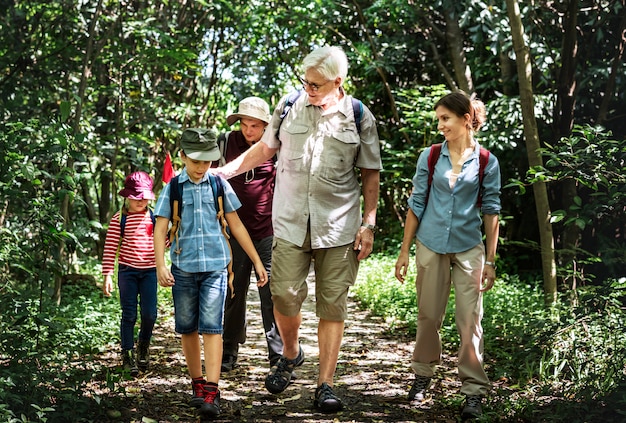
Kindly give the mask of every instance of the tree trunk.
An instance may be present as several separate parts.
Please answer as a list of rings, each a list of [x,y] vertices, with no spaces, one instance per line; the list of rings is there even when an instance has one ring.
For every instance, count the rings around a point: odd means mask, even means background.
[[[465,56],[463,41],[464,40],[461,29],[458,22],[458,18],[455,13],[452,6],[444,12],[446,24],[446,30],[445,35],[456,80],[462,90],[469,94],[474,92],[473,78]]]
[[[621,65],[624,58],[624,52],[626,45],[626,36],[621,36],[619,44],[615,56],[613,59],[610,72],[598,114],[597,124],[604,125],[606,121],[609,107],[614,96],[616,87],[616,80],[620,73]],[[622,18],[620,22],[619,33],[622,34],[626,34],[626,7],[622,7],[621,12]]]
[[[573,127],[577,85],[576,78],[576,64],[578,59],[577,20],[580,2],[576,0],[570,0],[564,20],[563,44],[561,54],[561,67],[559,72],[555,116],[555,142],[570,136]],[[575,269],[576,265],[576,252],[581,235],[580,228],[574,224],[564,226],[561,241],[560,265],[568,271],[562,285],[565,289],[574,290],[577,284]],[[561,198],[563,210],[568,211],[574,203],[574,199],[578,194],[578,188],[575,180],[567,179],[561,182]]]
[[[544,165],[539,151],[540,145],[536,119],[534,113],[534,103],[532,87],[532,69],[529,49],[524,42],[524,32],[517,0],[506,0],[507,8],[516,60],[523,119],[523,125],[530,167]],[[546,304],[551,304],[556,301],[557,286],[556,281],[556,266],[554,248],[554,240],[551,222],[551,214],[545,182],[535,182],[533,186],[539,229],[541,249],[542,266],[544,282],[544,296]]]

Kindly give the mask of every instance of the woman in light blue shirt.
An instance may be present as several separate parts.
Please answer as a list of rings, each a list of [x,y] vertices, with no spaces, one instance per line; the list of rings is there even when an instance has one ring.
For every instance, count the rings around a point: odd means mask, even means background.
[[[410,198],[402,245],[396,264],[396,278],[403,283],[407,273],[410,247],[415,237],[416,248],[418,315],[416,339],[411,366],[416,376],[409,393],[409,399],[423,401],[432,379],[436,365],[440,363],[442,350],[440,334],[452,282],[455,288],[456,325],[461,337],[458,370],[462,384],[461,393],[467,396],[462,415],[466,418],[482,416],[482,399],[488,392],[490,384],[483,367],[482,293],[492,288],[496,274],[495,259],[498,239],[501,183],[498,159],[481,147],[473,136],[485,121],[485,107],[481,101],[469,98],[464,92],[454,92],[441,98],[434,107],[438,121],[438,129],[446,139],[442,145],[429,147],[420,154],[413,182],[414,188]],[[481,227],[484,221],[486,241],[483,245]]]

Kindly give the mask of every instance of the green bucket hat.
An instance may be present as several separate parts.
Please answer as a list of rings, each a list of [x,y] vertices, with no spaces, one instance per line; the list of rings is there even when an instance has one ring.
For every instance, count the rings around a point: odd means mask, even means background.
[[[180,145],[186,156],[194,160],[207,161],[217,161],[221,156],[217,142],[217,133],[214,129],[200,128],[188,128],[183,131],[181,138]]]

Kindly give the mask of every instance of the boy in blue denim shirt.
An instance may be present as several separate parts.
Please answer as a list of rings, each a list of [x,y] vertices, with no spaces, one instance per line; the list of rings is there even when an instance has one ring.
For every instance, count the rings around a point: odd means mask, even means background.
[[[175,331],[181,335],[182,348],[192,383],[193,395],[190,404],[200,408],[200,414],[204,417],[215,417],[220,414],[218,386],[222,356],[223,317],[228,277],[227,267],[231,259],[228,242],[222,233],[208,172],[212,162],[218,160],[221,156],[217,143],[217,134],[213,129],[190,128],[183,132],[180,143],[180,156],[185,166],[178,179],[179,190],[182,194],[182,212],[177,244],[172,246],[170,253],[172,264],[171,271],[165,266],[164,247],[172,212],[170,204],[170,183],[161,192],[154,213],[157,217],[154,235],[157,275],[158,283],[164,287],[171,287],[175,311]],[[241,205],[231,186],[222,179],[224,188],[223,203],[225,217],[231,233],[251,259],[259,277],[258,286],[267,284],[268,276],[262,262],[249,236],[236,211]],[[199,335],[203,337],[206,380],[203,375],[200,340]]]

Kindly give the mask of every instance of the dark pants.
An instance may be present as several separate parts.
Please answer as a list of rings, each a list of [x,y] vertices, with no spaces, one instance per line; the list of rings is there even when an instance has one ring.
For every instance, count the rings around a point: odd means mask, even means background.
[[[224,345],[223,356],[232,356],[237,357],[239,345],[245,343],[247,324],[246,314],[247,308],[247,296],[253,264],[245,252],[234,238],[230,238],[231,246],[233,253],[233,265],[234,279],[233,284],[235,296],[231,299],[231,292],[229,288],[226,300],[224,318],[223,347]],[[258,240],[252,241],[267,271],[269,281],[266,285],[258,289],[260,298],[262,320],[268,348],[268,359],[272,365],[282,356],[283,344],[274,319],[273,306],[270,289],[271,260],[273,236]]]
[[[118,285],[122,312],[121,323],[121,344],[122,350],[129,350],[134,348],[134,329],[137,318],[137,307],[139,304],[141,320],[138,339],[150,342],[157,315],[157,280],[155,268],[147,269],[138,269],[123,265],[119,265],[118,272]]]

